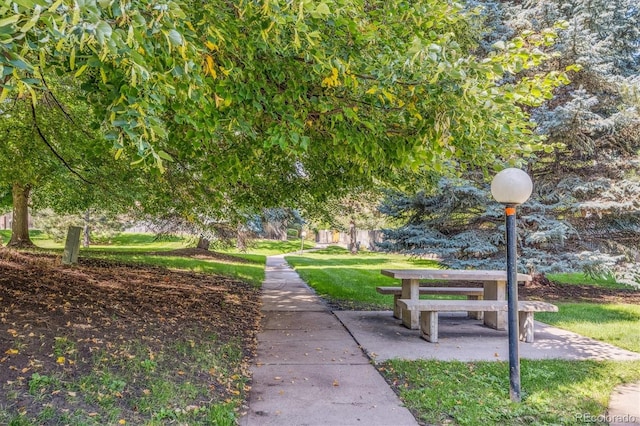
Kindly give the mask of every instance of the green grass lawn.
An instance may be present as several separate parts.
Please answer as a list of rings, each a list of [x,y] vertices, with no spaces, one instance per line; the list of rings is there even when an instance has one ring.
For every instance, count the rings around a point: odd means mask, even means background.
[[[132,252],[167,251],[187,247],[191,242],[189,238],[174,236],[164,236],[159,238],[155,235],[150,233],[121,233],[111,239],[109,243],[93,244],[86,248],[81,246],[81,251],[99,251]],[[56,250],[64,248],[64,242],[58,242],[53,240],[49,236],[38,230],[32,230],[29,232],[32,242],[39,248]],[[11,230],[0,230],[0,236],[5,244],[10,240],[11,234]]]
[[[559,308],[559,313],[536,313],[536,319],[554,326],[575,332],[581,335],[609,343],[622,348],[636,352],[640,352],[640,306],[629,304],[606,304],[584,303],[555,303]]]
[[[575,272],[570,273],[565,273],[545,274],[549,280],[558,282],[563,284],[595,286],[604,288],[615,289],[628,289],[631,287],[625,284],[617,283],[613,277],[603,277],[593,278],[583,273]]]
[[[261,255],[267,256],[299,252],[301,248],[301,243],[299,239],[297,240],[284,241],[266,240],[256,240],[251,242],[245,253],[240,252],[237,248],[219,250],[220,252],[238,255],[242,256]],[[315,244],[311,241],[305,240],[303,248],[306,249],[312,248]]]
[[[377,286],[390,286],[399,285],[399,281],[389,277],[381,275],[380,269],[438,268],[437,262],[430,260],[409,259],[405,256],[363,251],[354,256],[345,249],[337,247],[330,247],[319,251],[307,252],[302,255],[294,254],[286,256],[286,261],[292,266],[305,282],[309,283],[317,293],[334,303],[359,309],[390,309],[393,297],[378,294],[375,290]]]
[[[88,247],[80,247],[79,256],[104,258],[124,262],[131,262],[169,267],[168,268],[223,275],[251,283],[256,286],[260,286],[264,280],[264,267],[266,260],[266,256],[300,251],[301,245],[299,240],[285,241],[254,240],[246,251],[242,252],[234,248],[222,249],[218,252],[238,257],[238,261],[202,258],[197,259],[178,256],[159,256],[152,253],[192,247],[194,243],[193,239],[179,236],[165,236],[158,238],[152,233],[122,233],[112,238],[108,244],[92,244]],[[37,247],[56,253],[62,251],[64,244],[52,240],[40,231],[35,230],[30,232],[31,239]],[[0,235],[5,243],[9,241],[11,234],[10,230],[0,230]],[[305,248],[313,247],[313,243],[305,240]]]
[[[266,257],[262,255],[254,255],[248,262],[244,261],[240,261],[223,260],[204,258],[190,258],[178,256],[152,255],[139,252],[103,252],[95,251],[93,252],[81,252],[80,255],[110,259],[125,262],[133,262],[142,264],[163,266],[170,269],[187,270],[197,272],[221,275],[230,277],[250,283],[257,287],[261,286],[265,276],[265,267]],[[239,255],[238,259],[243,259]]]
[[[587,424],[606,425],[603,421],[585,421],[603,417],[607,409],[611,392],[617,384],[640,381],[640,361],[630,362],[546,360],[523,360],[521,366],[522,403],[513,403],[509,397],[509,365],[505,362],[449,362],[429,360],[412,361],[392,360],[378,366],[380,371],[393,386],[406,406],[425,424],[486,425],[579,425]]]

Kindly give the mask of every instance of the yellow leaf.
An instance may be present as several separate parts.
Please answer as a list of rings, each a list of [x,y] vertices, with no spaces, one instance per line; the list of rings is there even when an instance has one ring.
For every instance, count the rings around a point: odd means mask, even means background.
[[[19,353],[20,352],[16,349],[7,349],[9,350],[5,351],[5,354],[10,355],[14,355]]]
[[[76,78],[82,75],[89,65],[85,64],[81,66],[75,74],[74,77],[76,77]]]
[[[74,9],[72,17],[72,25],[76,25],[79,23],[80,19],[80,10],[79,6],[76,6]]]
[[[216,107],[219,108],[222,103],[224,100],[225,99],[218,96],[218,95],[214,93],[214,99]]]
[[[61,364],[61,365],[65,364],[66,359],[64,359],[66,358],[61,356],[57,358],[56,363]]]
[[[206,59],[206,68],[205,72],[210,75],[215,79],[217,76],[217,74],[214,67],[214,63],[213,58],[209,55],[207,55],[205,59]]]
[[[341,83],[338,77],[339,76],[339,72],[337,68],[333,67],[332,68],[331,75],[327,77],[324,78],[321,83],[323,87],[336,87],[341,85]]]
[[[117,422],[122,425],[126,424],[126,420],[125,419],[121,419]]]
[[[208,40],[205,44],[207,48],[208,48],[212,51],[214,51],[218,50],[218,46],[215,44],[209,41]]]
[[[48,12],[50,13],[55,12],[60,5],[61,5],[63,0],[58,0],[55,2],[49,7]]]

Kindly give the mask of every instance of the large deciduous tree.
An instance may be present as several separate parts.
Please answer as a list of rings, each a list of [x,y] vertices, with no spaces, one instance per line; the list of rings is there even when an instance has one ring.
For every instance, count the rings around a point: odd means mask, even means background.
[[[522,106],[539,104],[566,80],[563,70],[530,74],[525,78],[510,81],[507,77],[537,65],[547,57],[535,49],[553,41],[553,30],[527,34],[499,44],[481,57],[475,55],[477,27],[474,14],[453,3],[425,0],[410,2],[397,1],[311,0],[258,2],[250,1],[100,1],[31,0],[3,3],[0,24],[0,40],[6,48],[0,56],[0,102],[29,98],[37,104],[53,75],[75,78],[87,103],[91,104],[116,157],[154,161],[163,173],[140,206],[156,212],[167,208],[185,217],[213,219],[249,209],[297,204],[313,205],[320,199],[343,196],[348,190],[415,172],[448,172],[475,166],[490,167],[500,158],[531,152],[542,146]]]
[[[36,104],[27,98],[17,98],[5,101],[0,107],[0,132],[3,136],[3,142],[0,146],[0,185],[11,190],[12,196],[4,200],[13,204],[12,236],[8,246],[31,246],[28,230],[28,209],[32,206],[39,208],[49,207],[60,213],[78,213],[92,206],[102,206],[104,210],[119,210],[131,206],[142,186],[148,189],[149,172],[141,181],[142,170],[131,169],[127,163],[115,161],[111,147],[101,142],[101,134],[96,127],[98,123],[90,104],[80,97],[76,82],[67,78],[58,80],[47,85],[47,89],[41,92]]]

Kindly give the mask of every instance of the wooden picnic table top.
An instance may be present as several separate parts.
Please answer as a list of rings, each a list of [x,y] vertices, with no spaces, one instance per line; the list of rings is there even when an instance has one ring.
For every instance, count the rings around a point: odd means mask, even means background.
[[[430,279],[452,281],[507,281],[507,272],[502,270],[457,270],[435,269],[384,269],[380,272],[386,276],[392,277],[397,279],[410,280]],[[517,273],[517,280],[520,282],[528,282],[532,280],[531,276],[527,274]]]

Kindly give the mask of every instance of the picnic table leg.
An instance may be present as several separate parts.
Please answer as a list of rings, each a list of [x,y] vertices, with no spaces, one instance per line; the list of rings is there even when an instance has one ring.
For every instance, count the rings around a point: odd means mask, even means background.
[[[402,279],[402,298],[404,299],[419,300],[419,279]],[[405,327],[412,329],[419,329],[419,311],[411,311],[403,309],[402,312],[402,322]]]
[[[534,312],[519,311],[519,339],[527,343],[534,343]]]
[[[421,337],[429,342],[438,343],[438,311],[425,311],[420,313],[420,323]]]
[[[394,297],[393,314],[394,318],[398,319],[402,319],[402,311],[397,302],[400,297],[399,295],[395,294]]]
[[[484,312],[480,311],[469,311],[468,314],[468,318],[473,319],[479,320],[483,320],[484,316]],[[483,296],[478,296],[470,295],[466,298],[469,300],[483,300]]]
[[[484,300],[499,300],[503,301],[507,299],[506,290],[506,281],[483,281],[484,289]],[[507,312],[503,311],[499,312],[484,312],[484,324],[489,327],[499,330],[507,330]]]

